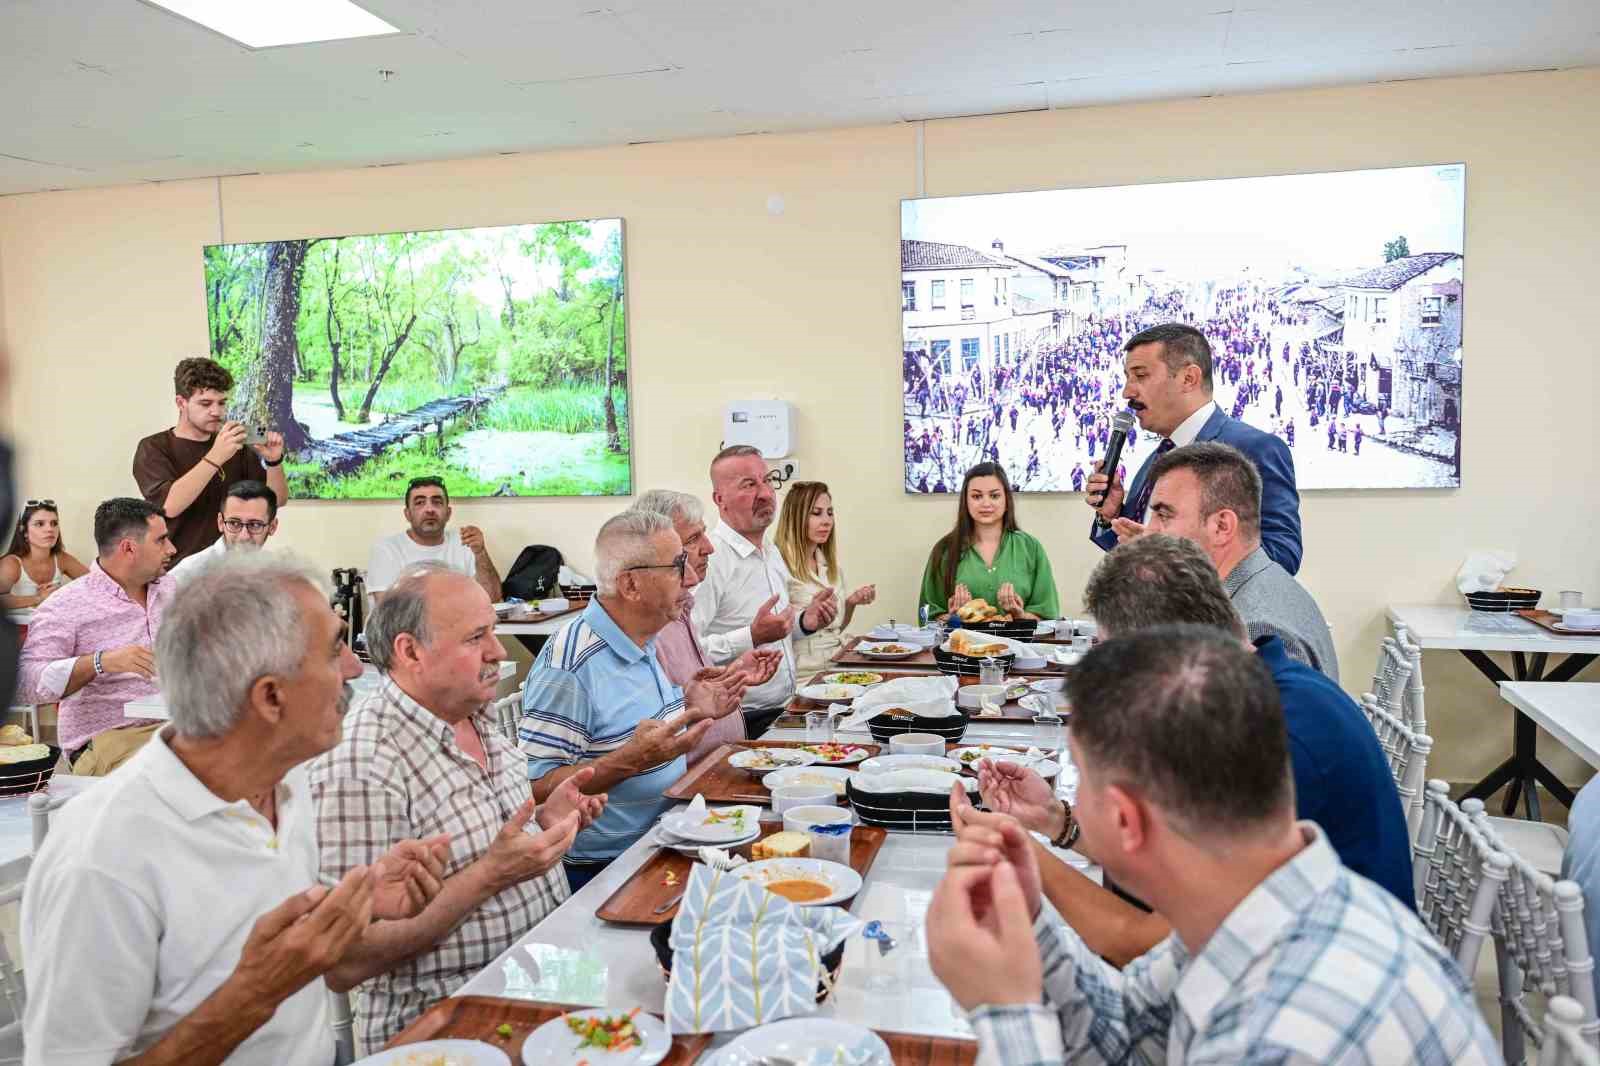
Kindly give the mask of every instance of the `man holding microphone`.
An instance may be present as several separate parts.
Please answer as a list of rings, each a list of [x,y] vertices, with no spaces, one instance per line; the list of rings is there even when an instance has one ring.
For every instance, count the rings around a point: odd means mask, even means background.
[[[1262,482],[1261,544],[1266,554],[1291,574],[1298,573],[1303,553],[1297,490],[1292,454],[1280,439],[1227,416],[1213,400],[1212,351],[1202,332],[1190,326],[1176,323],[1154,326],[1137,333],[1123,346],[1126,381],[1122,394],[1144,430],[1164,437],[1125,491],[1120,478],[1108,478],[1103,463],[1087,481],[1085,499],[1098,516],[1089,538],[1106,550],[1145,532],[1145,516],[1153,485],[1148,475],[1155,461],[1170,450],[1199,441],[1219,441],[1241,450],[1259,470]]]

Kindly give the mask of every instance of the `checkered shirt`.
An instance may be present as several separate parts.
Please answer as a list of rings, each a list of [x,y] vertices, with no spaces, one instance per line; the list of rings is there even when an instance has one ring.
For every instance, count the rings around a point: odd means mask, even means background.
[[[979,1007],[970,1017],[980,1043],[980,1066],[1020,1066],[1060,1062],[1206,1064],[1338,1063],[1353,1066],[1486,1066],[1503,1060],[1475,1005],[1470,987],[1444,949],[1390,893],[1344,868],[1314,823],[1302,822],[1309,845],[1263,882],[1236,907],[1197,955],[1191,956],[1174,934],[1120,972],[1096,956],[1046,903],[1034,928],[1043,960],[1045,1006]]]
[[[316,805],[323,881],[334,884],[352,868],[374,862],[400,841],[449,833],[452,847],[446,875],[455,875],[484,855],[502,827],[531,795],[523,757],[500,732],[489,705],[473,718],[487,756],[488,773],[456,745],[451,726],[416,703],[386,676],[379,685],[345,716],[342,741],[310,765],[310,784]],[[361,1048],[375,1052],[433,1003],[453,993],[459,985],[492,962],[567,897],[567,886],[560,865],[536,879],[517,884],[490,898],[433,947],[362,985],[356,1008],[356,1031]]]

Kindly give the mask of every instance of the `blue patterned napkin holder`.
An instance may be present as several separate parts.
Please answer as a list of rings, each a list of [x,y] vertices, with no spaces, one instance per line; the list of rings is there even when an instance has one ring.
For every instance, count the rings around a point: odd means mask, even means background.
[[[799,907],[736,874],[694,865],[670,938],[673,955],[666,1005],[666,1020],[670,1034],[740,1031],[772,1021],[815,1012],[822,957],[860,929],[864,923],[840,907]]]

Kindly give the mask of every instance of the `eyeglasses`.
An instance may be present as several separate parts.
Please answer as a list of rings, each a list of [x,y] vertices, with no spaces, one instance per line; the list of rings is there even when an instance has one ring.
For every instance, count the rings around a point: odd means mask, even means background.
[[[675,570],[680,581],[685,577],[688,554],[687,552],[680,552],[669,564],[640,565],[624,568],[624,572],[643,570],[666,569]]]
[[[242,531],[248,531],[250,535],[255,536],[262,534],[269,528],[270,522],[255,520],[246,521],[234,518],[222,519],[222,525],[228,532],[236,534]]]

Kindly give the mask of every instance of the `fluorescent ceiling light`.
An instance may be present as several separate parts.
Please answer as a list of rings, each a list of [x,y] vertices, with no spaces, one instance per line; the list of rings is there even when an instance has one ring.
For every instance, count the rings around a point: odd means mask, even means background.
[[[251,48],[259,48],[399,33],[398,29],[348,0],[179,0],[147,0],[153,4],[235,40]]]

